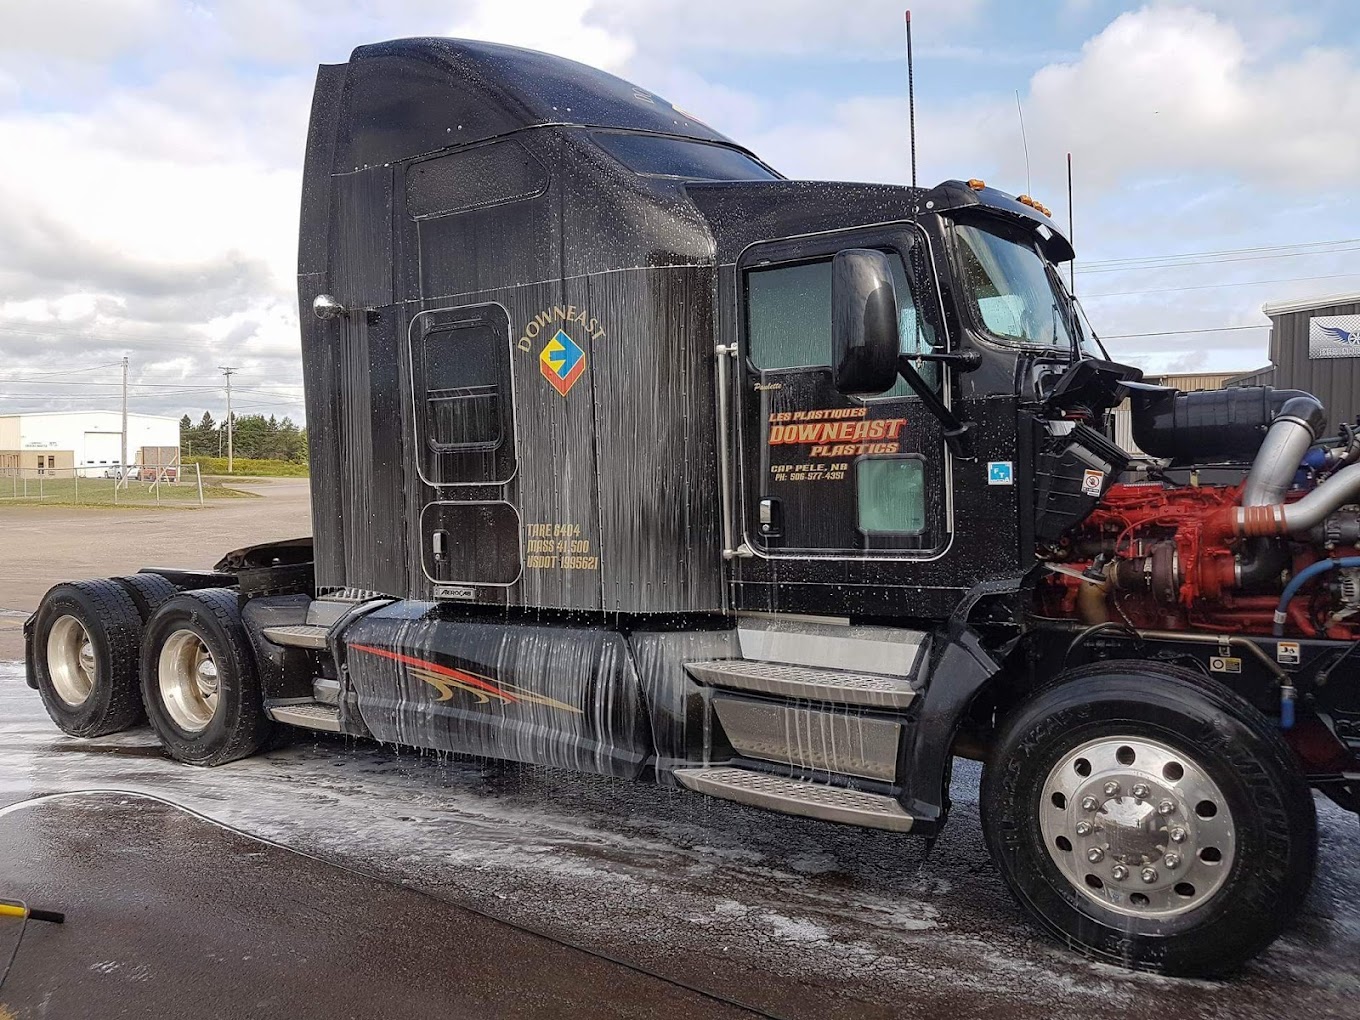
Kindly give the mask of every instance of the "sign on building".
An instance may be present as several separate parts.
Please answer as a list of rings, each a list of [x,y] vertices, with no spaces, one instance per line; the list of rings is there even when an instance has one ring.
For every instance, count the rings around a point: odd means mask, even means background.
[[[1339,315],[1335,316],[1315,316],[1309,319],[1309,359],[1322,359],[1360,357],[1360,315]]]

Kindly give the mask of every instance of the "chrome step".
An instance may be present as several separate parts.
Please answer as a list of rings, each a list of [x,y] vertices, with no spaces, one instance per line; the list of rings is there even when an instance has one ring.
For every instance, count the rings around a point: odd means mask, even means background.
[[[917,693],[909,681],[901,678],[865,673],[738,659],[687,663],[686,668],[697,681],[711,686],[849,705],[897,709],[909,707]]]
[[[263,634],[267,640],[283,646],[325,650],[328,646],[328,627],[309,624],[291,624],[267,627],[263,628]]]
[[[674,774],[678,781],[689,789],[722,799],[788,814],[866,827],[905,832],[911,829],[914,819],[891,797],[726,766],[677,769]]]
[[[313,678],[313,696],[317,702],[329,705],[337,705],[340,699],[341,691],[341,685],[339,680],[327,678]]]
[[[267,713],[277,722],[299,727],[337,733],[342,732],[339,710],[333,706],[302,703],[266,706]]]

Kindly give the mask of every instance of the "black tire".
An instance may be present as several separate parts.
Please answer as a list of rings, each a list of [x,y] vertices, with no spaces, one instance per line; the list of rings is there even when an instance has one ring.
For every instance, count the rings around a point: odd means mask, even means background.
[[[111,579],[124,588],[137,606],[143,625],[148,622],[157,609],[182,589],[158,574],[140,573]]]
[[[266,717],[252,647],[242,622],[237,592],[216,588],[182,592],[172,597],[156,611],[146,628],[142,646],[142,693],[149,721],[169,754],[184,763],[203,766],[219,765],[255,754],[271,740],[276,725]],[[199,726],[185,724],[184,709],[169,705],[166,692],[174,689],[174,680],[162,678],[161,661],[163,651],[188,644],[186,634],[196,638],[211,657],[216,670],[216,701],[210,716]]]
[[[65,733],[87,739],[127,729],[141,720],[143,713],[138,677],[142,622],[135,603],[121,586],[105,579],[58,584],[44,596],[35,618],[31,647],[35,681],[48,714]],[[93,660],[93,676],[78,680],[69,659],[71,644],[62,637],[67,634],[80,647],[87,637]],[[87,695],[80,701],[71,684],[89,685]],[[84,631],[84,638],[72,631],[69,619],[74,619]],[[55,663],[49,657],[54,653],[67,657]],[[52,640],[54,628],[58,629],[57,641]]]
[[[1068,945],[1105,962],[1173,975],[1214,977],[1231,972],[1271,943],[1292,919],[1311,886],[1317,839],[1314,801],[1289,747],[1269,720],[1236,694],[1192,671],[1157,663],[1126,661],[1084,667],[1067,672],[1008,714],[984,768],[980,806],[985,838],[997,867],[1021,905],[1046,929]],[[1110,881],[1110,891],[1086,892],[1054,862],[1067,850],[1080,854],[1082,846],[1056,838],[1050,855],[1039,812],[1067,809],[1044,786],[1060,763],[1093,740],[1117,738],[1142,739],[1168,747],[1217,786],[1227,805],[1236,850],[1213,892],[1183,913],[1160,917],[1133,917],[1097,902],[1097,898],[1127,903],[1134,911],[1136,883],[1127,888]],[[1071,858],[1073,869],[1088,870],[1079,856]],[[1113,857],[1088,869],[1111,867]],[[1202,866],[1192,855],[1186,867]],[[1187,825],[1205,824],[1187,815]]]

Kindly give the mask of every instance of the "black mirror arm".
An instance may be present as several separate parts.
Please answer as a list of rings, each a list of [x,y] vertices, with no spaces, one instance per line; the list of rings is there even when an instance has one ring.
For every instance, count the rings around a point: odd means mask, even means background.
[[[964,421],[953,413],[918,373],[912,363],[917,358],[913,355],[901,355],[897,363],[898,372],[930,411],[941,423],[946,444],[956,458],[963,461],[973,461],[977,459],[972,447],[971,429],[973,423]]]
[[[971,349],[962,351],[923,353],[913,354],[909,356],[911,360],[948,365],[957,371],[964,372],[971,372],[982,366],[982,355],[978,352]]]

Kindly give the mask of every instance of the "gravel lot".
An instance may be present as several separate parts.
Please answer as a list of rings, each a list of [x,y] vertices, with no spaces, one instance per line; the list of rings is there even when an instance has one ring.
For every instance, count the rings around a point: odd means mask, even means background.
[[[243,480],[234,487],[258,494],[261,498],[223,500],[200,508],[143,508],[121,509],[0,505],[0,532],[6,537],[6,554],[0,565],[0,660],[20,659],[23,655],[21,625],[51,586],[59,581],[132,573],[144,566],[210,567],[227,551],[251,544],[312,534],[308,479]]]

